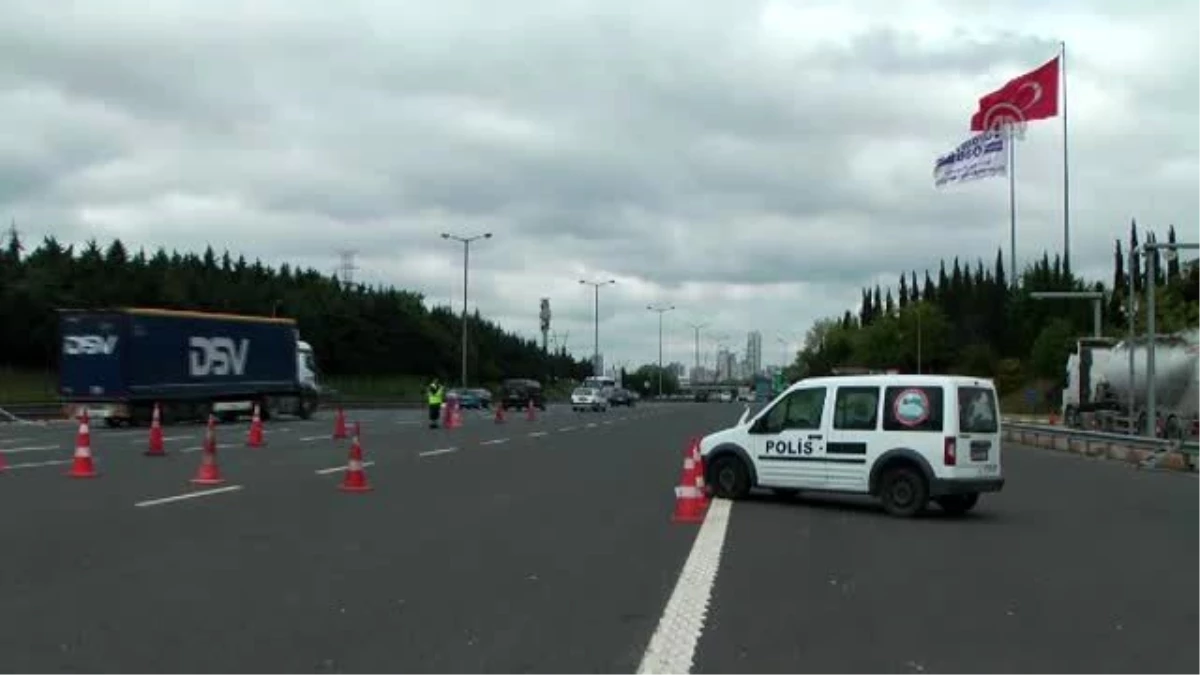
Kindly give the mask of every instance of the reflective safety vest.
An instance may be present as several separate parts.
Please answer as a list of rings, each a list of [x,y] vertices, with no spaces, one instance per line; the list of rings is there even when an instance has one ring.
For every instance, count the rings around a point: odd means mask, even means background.
[[[443,401],[444,392],[441,386],[431,386],[428,391],[428,395],[427,397],[429,405],[441,405]]]

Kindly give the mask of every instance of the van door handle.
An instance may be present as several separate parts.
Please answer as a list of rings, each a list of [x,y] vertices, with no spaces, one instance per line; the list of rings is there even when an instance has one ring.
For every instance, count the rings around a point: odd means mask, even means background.
[[[811,440],[819,440],[823,439],[823,435],[819,434],[811,434],[806,437]]]

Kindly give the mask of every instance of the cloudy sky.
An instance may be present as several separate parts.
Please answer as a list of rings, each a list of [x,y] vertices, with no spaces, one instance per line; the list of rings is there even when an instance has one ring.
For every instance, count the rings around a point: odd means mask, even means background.
[[[204,245],[334,271],[340,249],[357,250],[358,278],[423,291],[432,303],[462,302],[462,250],[438,234],[495,234],[471,250],[471,305],[517,333],[536,336],[539,297],[551,298],[554,328],[580,356],[592,350],[593,293],[579,279],[617,279],[600,294],[600,346],[610,364],[657,358],[657,320],[647,303],[675,304],[665,321],[666,358],[693,362],[693,322],[703,322],[706,359],[720,338],[743,350],[747,330],[762,330],[766,361],[779,362],[787,340],[793,349],[814,320],[857,305],[860,287],[957,255],[989,261],[1008,240],[1007,184],[1002,178],[935,191],[931,177],[933,159],[963,141],[979,96],[1056,55],[1059,39],[1067,42],[1073,261],[1088,276],[1109,279],[1113,238],[1126,236],[1131,216],[1145,226],[1177,225],[1184,239],[1196,240],[1198,216],[1198,13],[1196,0],[968,3],[939,0],[827,2],[812,0],[540,0],[405,2],[100,0],[72,2],[6,0],[0,13],[0,190],[0,213],[29,236],[201,249]],[[1018,259],[1062,247],[1061,125],[1053,120],[1034,124],[1017,151]]]

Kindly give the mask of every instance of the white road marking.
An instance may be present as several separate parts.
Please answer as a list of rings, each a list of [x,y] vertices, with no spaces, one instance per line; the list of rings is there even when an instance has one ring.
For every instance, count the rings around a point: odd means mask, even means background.
[[[50,466],[54,466],[72,463],[74,459],[69,459],[65,460],[55,460],[40,462],[11,464],[6,466],[6,469],[17,469],[34,468]]]
[[[496,445],[505,443],[510,440],[507,438],[501,438],[499,439],[494,439],[480,442],[481,445]]]
[[[146,507],[207,496],[235,491],[242,490],[244,486],[238,485],[235,485],[208,490],[199,491],[157,499],[143,501],[134,504],[135,507]]]
[[[187,453],[199,451],[203,449],[203,446],[191,446],[193,447],[182,448],[179,452],[183,453]],[[216,446],[217,449],[230,448],[235,447],[235,444],[225,443],[218,443]]]
[[[449,448],[445,448],[422,452],[418,456],[425,457],[432,456],[449,453],[457,451],[457,447],[451,447]]]
[[[12,444],[29,441],[33,439],[30,437],[19,437],[17,438],[0,439],[0,445],[7,444],[5,443]]]
[[[162,441],[166,442],[196,438],[196,435],[177,435],[173,436],[164,436]],[[139,445],[148,442],[147,439],[138,439],[131,441],[131,444]]]
[[[696,537],[695,541],[637,671],[641,673],[689,673],[692,667],[695,650],[704,627],[711,593],[720,564],[720,558],[728,527],[731,502],[723,499],[714,499]]]
[[[596,423],[592,422],[586,424],[586,428],[594,428],[598,425]]]
[[[549,433],[548,432],[542,431],[538,431],[534,432],[531,432],[527,435],[530,437],[540,437],[545,436]]]
[[[418,424],[422,422],[421,420],[398,420],[394,423],[402,425],[414,424]]]
[[[318,475],[324,475],[346,470],[347,465],[342,465],[314,471],[314,473]],[[375,461],[365,461],[361,464],[364,468],[375,465]]]
[[[10,448],[6,448],[0,449],[0,453],[11,454],[26,452],[33,452],[55,450],[61,449],[61,445],[51,445],[47,446],[29,446]]]
[[[606,420],[601,423],[605,425],[609,425],[613,424],[613,421],[612,420]]]
[[[562,427],[557,430],[560,432],[567,432],[575,430],[578,427],[572,426],[565,426],[567,427]]]
[[[297,439],[302,442],[311,442],[319,440],[332,440],[332,433],[327,435],[307,436]]]

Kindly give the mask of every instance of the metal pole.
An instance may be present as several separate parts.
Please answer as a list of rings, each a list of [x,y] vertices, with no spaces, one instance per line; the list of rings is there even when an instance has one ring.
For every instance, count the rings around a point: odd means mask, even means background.
[[[599,285],[594,285],[594,345],[593,368],[593,375],[598,377],[602,375],[600,371],[600,358],[598,344],[598,327],[599,323],[598,318]]]
[[[659,312],[658,319],[659,328],[658,335],[658,397],[661,398],[663,394],[663,312]]]
[[[1065,41],[1060,42],[1061,86],[1062,120],[1063,166],[1063,243],[1064,247],[1063,260],[1064,269],[1070,270],[1070,257],[1069,178],[1068,145],[1067,83],[1066,54]]]
[[[1013,287],[1017,288],[1020,274],[1016,266],[1015,250],[1016,244],[1016,210],[1015,187],[1015,131],[1011,124],[1007,126],[1008,142],[1008,156],[1010,227],[1010,265],[1013,272]]]
[[[462,318],[461,373],[461,385],[464,389],[468,386],[467,375],[467,322],[469,270],[469,255],[470,239],[464,242],[464,258],[463,273],[464,281]]]
[[[1128,355],[1128,368],[1129,382],[1127,398],[1127,432],[1131,435],[1136,435],[1135,394],[1135,334],[1136,314],[1134,305],[1136,301],[1134,272],[1135,262],[1140,253],[1139,249],[1132,249],[1127,262],[1128,292],[1127,321],[1128,325],[1127,337]]]
[[[1146,417],[1146,435],[1152,438],[1156,436],[1156,401],[1155,372],[1155,342],[1156,326],[1155,287],[1157,248],[1146,248],[1146,278],[1144,282],[1146,289],[1147,317],[1147,357],[1146,376],[1147,382]]]
[[[1102,337],[1102,300],[1098,298],[1093,300],[1093,331],[1094,337]]]

